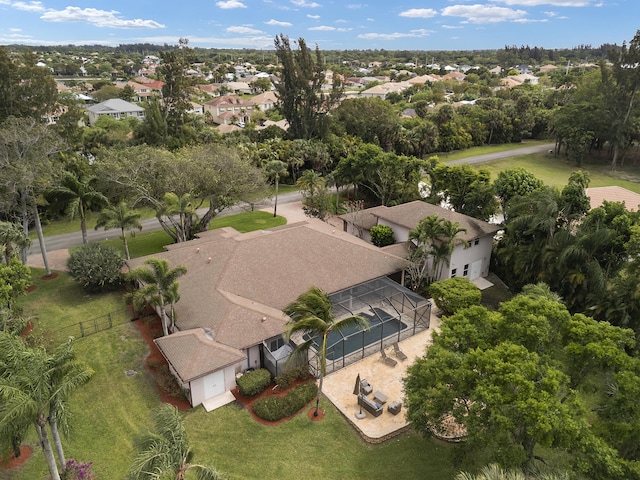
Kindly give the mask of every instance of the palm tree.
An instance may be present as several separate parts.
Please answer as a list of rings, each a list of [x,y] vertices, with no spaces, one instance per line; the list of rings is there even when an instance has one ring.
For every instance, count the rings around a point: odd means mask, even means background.
[[[176,408],[167,403],[154,412],[154,432],[149,431],[137,439],[140,452],[133,462],[128,478],[132,480],[153,480],[168,479],[182,480],[186,478],[186,472],[191,470],[197,480],[220,480],[226,477],[212,468],[198,464],[192,463],[193,453],[190,448],[186,432],[180,415]]]
[[[155,258],[151,258],[145,261],[145,265],[132,270],[126,275],[127,280],[139,282],[140,288],[127,296],[127,300],[131,302],[136,310],[140,310],[145,304],[159,309],[164,336],[168,335],[168,326],[166,309],[167,305],[173,306],[179,299],[177,278],[185,274],[187,270],[185,266],[180,266],[170,269],[168,261],[164,259]]]
[[[47,422],[50,425],[60,460],[63,461],[64,455],[57,431],[56,419],[60,419],[66,428],[68,424],[68,398],[71,393],[90,379],[94,371],[75,361],[75,357],[71,348],[71,340],[59,348],[50,356],[43,347],[29,348],[22,339],[13,335],[0,332],[0,443],[10,441],[17,444],[23,438],[30,423],[35,426],[52,480],[60,480],[58,469],[47,431]]]
[[[77,215],[80,219],[83,244],[88,244],[86,222],[86,213],[93,208],[107,205],[109,200],[101,193],[95,190],[94,186],[97,180],[95,176],[78,176],[66,170],[63,174],[60,185],[52,189],[51,193],[62,198],[68,202],[67,207],[67,213],[72,219]]]
[[[192,226],[197,218],[196,208],[193,202],[191,195],[187,193],[181,196],[169,191],[164,195],[161,208],[157,212],[157,216],[163,228],[176,243],[183,242],[192,239]]]
[[[325,179],[321,175],[316,172],[312,170],[305,170],[296,183],[301,191],[305,197],[310,197],[314,195],[317,190],[323,188],[325,185]]]
[[[268,177],[274,179],[275,183],[275,192],[274,211],[273,216],[276,217],[277,206],[279,185],[279,179],[288,176],[287,164],[279,160],[271,160],[266,164],[265,169]]]
[[[123,241],[126,259],[129,260],[130,256],[126,234],[127,230],[132,231],[135,229],[142,230],[142,225],[139,220],[141,215],[139,212],[129,209],[125,201],[121,201],[115,206],[109,206],[103,209],[96,223],[95,229],[102,228],[106,229],[117,228],[121,229],[121,237]]]
[[[19,249],[21,251],[24,249],[28,248],[31,242],[29,238],[25,235],[20,225],[10,222],[0,222],[0,250],[6,264],[9,265],[11,258],[15,255],[15,251]]]
[[[364,329],[369,329],[369,322],[364,318],[357,315],[340,319],[336,319],[332,310],[332,303],[328,295],[319,288],[314,286],[303,293],[283,310],[290,317],[290,321],[286,324],[286,330],[284,334],[285,341],[288,342],[294,334],[308,335],[309,339],[298,345],[291,354],[290,360],[295,361],[299,359],[308,359],[308,353],[315,339],[322,337],[317,354],[320,361],[319,385],[314,416],[318,416],[319,401],[322,391],[323,379],[326,374],[327,341],[329,334],[333,331],[340,332],[346,329],[356,327]]]

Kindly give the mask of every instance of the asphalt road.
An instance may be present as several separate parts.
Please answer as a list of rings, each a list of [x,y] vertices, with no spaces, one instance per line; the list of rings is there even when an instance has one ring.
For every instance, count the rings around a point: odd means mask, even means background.
[[[547,151],[554,148],[555,144],[544,144],[482,155],[451,161],[444,162],[451,165],[460,164],[476,164],[523,155]],[[81,231],[71,233],[45,237],[46,248],[48,252],[65,249],[82,244]],[[87,233],[89,242],[99,241],[120,236],[120,231],[116,229],[108,230],[94,230],[90,229]],[[290,192],[278,195],[278,204],[286,204],[301,200],[301,195],[297,192]],[[157,230],[161,228],[157,219],[154,217],[141,220],[143,227],[143,232]],[[247,205],[236,205],[221,212],[217,217],[224,216],[247,211]],[[28,252],[29,256],[41,253],[38,240],[34,239]],[[273,205],[273,198],[267,198],[257,207],[262,209]],[[197,212],[201,215],[206,209]]]

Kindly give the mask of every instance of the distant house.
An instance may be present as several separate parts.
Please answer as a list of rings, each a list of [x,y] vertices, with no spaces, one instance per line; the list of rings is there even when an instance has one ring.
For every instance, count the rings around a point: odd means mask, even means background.
[[[212,122],[221,125],[225,125],[237,122],[243,122],[247,123],[250,121],[251,113],[255,108],[254,103],[250,100],[234,95],[224,95],[209,101],[204,104],[205,115],[209,114]]]
[[[385,99],[388,94],[393,92],[400,93],[408,88],[412,86],[409,82],[389,82],[381,85],[376,85],[368,89],[364,90],[360,92],[360,96],[366,98],[372,98],[377,97],[383,99]]]
[[[237,95],[244,94],[248,95],[254,93],[253,88],[246,82],[229,81],[231,82],[225,82],[224,86],[230,91]]]
[[[590,208],[594,209],[601,206],[605,200],[611,202],[623,202],[627,210],[632,211],[638,211],[640,204],[640,194],[631,191],[622,187],[616,186],[609,186],[605,187],[597,187],[587,188],[585,191],[586,195],[590,198]]]
[[[277,105],[279,100],[275,92],[268,91],[257,95],[250,100],[255,104],[255,106],[264,112],[273,108]]]
[[[94,124],[100,116],[108,115],[118,120],[124,119],[130,117],[134,117],[143,120],[145,117],[145,113],[144,108],[132,103],[119,99],[110,99],[103,102],[87,107],[87,112],[90,125]]]
[[[341,216],[344,231],[357,235],[362,234],[362,238],[367,241],[371,241],[369,232],[372,227],[378,225],[387,225],[392,229],[397,243],[406,243],[409,239],[409,231],[416,227],[423,218],[435,214],[454,223],[458,223],[460,227],[467,230],[458,236],[470,243],[468,249],[461,245],[456,246],[449,260],[449,269],[442,274],[442,279],[459,276],[474,280],[479,277],[484,277],[488,276],[494,235],[499,231],[501,227],[419,200],[391,207],[381,206],[371,208],[355,213],[346,214]]]

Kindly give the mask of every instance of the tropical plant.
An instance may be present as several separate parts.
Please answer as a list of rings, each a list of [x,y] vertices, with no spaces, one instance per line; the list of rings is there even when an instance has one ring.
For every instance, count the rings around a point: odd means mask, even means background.
[[[186,431],[180,414],[176,408],[168,404],[164,404],[154,412],[153,418],[155,430],[147,432],[135,440],[140,452],[134,460],[128,476],[129,480],[182,480],[187,478],[187,472],[193,472],[195,480],[221,480],[226,477],[218,472],[214,468],[193,463],[193,452],[190,447]]]
[[[61,199],[67,203],[66,211],[71,219],[79,217],[82,235],[82,240],[84,244],[88,243],[86,222],[87,212],[94,208],[98,208],[106,206],[108,202],[107,198],[100,192],[95,189],[95,185],[98,177],[82,175],[80,176],[66,170],[60,180],[60,184],[51,189],[50,193],[56,197]]]
[[[450,315],[455,313],[459,310],[475,305],[479,305],[481,300],[481,292],[479,288],[468,279],[464,277],[454,277],[435,282],[430,285],[429,291],[437,307],[441,309],[445,315]]]
[[[22,251],[29,247],[31,242],[19,225],[11,222],[0,222],[0,252],[3,256],[6,264],[9,265],[11,258],[16,255],[16,250]]]
[[[110,246],[97,243],[82,245],[83,246],[71,252],[67,261],[67,268],[71,277],[75,279],[87,292],[97,292],[115,288],[121,285],[122,281],[122,276],[121,269],[124,264],[124,260],[120,252]]]
[[[371,241],[375,246],[382,247],[390,245],[395,243],[395,238],[394,233],[392,228],[387,225],[374,225],[370,230]]]
[[[287,164],[279,160],[271,160],[265,165],[265,169],[269,178],[273,178],[275,183],[275,192],[274,211],[273,216],[276,217],[278,197],[279,183],[280,178],[284,178],[288,175]]]
[[[130,271],[126,276],[127,280],[138,282],[140,288],[127,295],[127,301],[131,302],[136,310],[140,310],[145,304],[159,309],[164,336],[169,334],[168,316],[166,310],[167,305],[170,305],[173,312],[173,305],[180,299],[178,290],[179,284],[177,279],[188,271],[184,265],[170,269],[167,259],[151,258],[145,261],[145,266],[138,267]],[[172,325],[175,320],[175,316],[172,312],[171,319]]]
[[[9,442],[14,449],[24,437],[30,424],[34,424],[52,480],[60,480],[60,476],[47,430],[48,423],[62,468],[65,464],[63,448],[58,431],[59,426],[64,433],[69,431],[69,410],[68,400],[73,391],[88,382],[93,374],[92,370],[76,360],[71,338],[50,354],[42,347],[29,348],[20,337],[0,332],[0,447],[6,447]]]
[[[364,318],[357,315],[336,319],[332,309],[332,303],[327,293],[313,285],[283,310],[291,319],[286,325],[286,329],[284,334],[285,342],[289,342],[293,334],[308,335],[308,339],[297,345],[289,357],[289,362],[308,361],[310,350],[314,344],[314,340],[318,344],[317,353],[320,365],[318,390],[314,415],[318,415],[320,396],[322,392],[323,380],[326,374],[327,346],[328,336],[332,331],[339,332],[352,328],[369,329],[369,322]]]
[[[130,255],[127,240],[126,231],[132,231],[132,236],[134,229],[142,230],[142,225],[139,221],[141,214],[135,210],[129,209],[125,201],[121,200],[117,205],[104,208],[98,218],[95,228],[104,228],[105,230],[118,227],[121,231],[121,238],[123,241],[126,261],[130,259]]]

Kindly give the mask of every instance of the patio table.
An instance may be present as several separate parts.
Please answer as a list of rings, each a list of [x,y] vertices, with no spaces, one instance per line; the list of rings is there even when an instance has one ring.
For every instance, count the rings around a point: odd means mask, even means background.
[[[387,396],[379,391],[375,391],[373,395],[373,399],[377,401],[377,402],[381,404],[385,404],[387,400]]]

